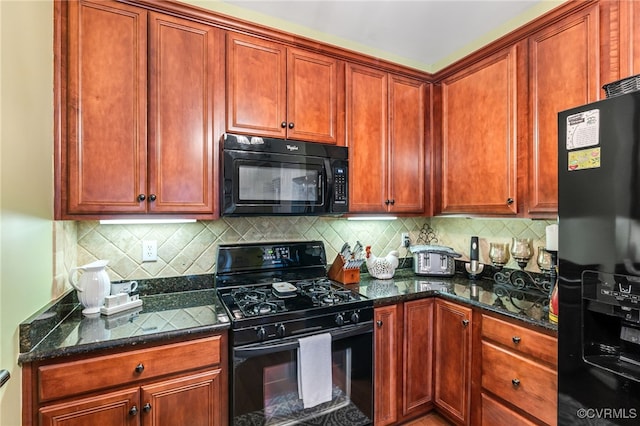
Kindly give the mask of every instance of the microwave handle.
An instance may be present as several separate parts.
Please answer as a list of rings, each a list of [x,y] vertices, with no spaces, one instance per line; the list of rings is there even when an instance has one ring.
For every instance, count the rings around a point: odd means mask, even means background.
[[[245,358],[255,357],[280,352],[285,352],[299,348],[299,344],[297,339],[288,339],[283,342],[253,344],[246,347],[233,348],[234,356]],[[373,332],[373,321],[363,323],[350,327],[346,327],[330,331],[333,341],[335,341],[354,336]]]

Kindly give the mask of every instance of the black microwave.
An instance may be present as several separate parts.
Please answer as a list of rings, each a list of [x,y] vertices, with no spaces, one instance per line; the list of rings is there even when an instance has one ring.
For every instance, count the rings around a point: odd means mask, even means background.
[[[225,216],[270,215],[339,215],[348,212],[348,148],[339,146],[317,143],[229,134],[225,133],[222,138],[221,143],[222,152],[221,159],[222,166],[220,192],[221,214]]]

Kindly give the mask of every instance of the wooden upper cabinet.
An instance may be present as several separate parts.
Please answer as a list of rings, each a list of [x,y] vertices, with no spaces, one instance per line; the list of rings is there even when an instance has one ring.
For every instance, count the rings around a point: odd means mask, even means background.
[[[527,198],[527,216],[536,217],[556,217],[558,201],[557,175],[558,161],[558,112],[574,107],[598,100],[600,91],[599,72],[599,6],[597,4],[570,15],[564,19],[532,35],[529,39],[529,107],[530,127],[529,131],[530,147],[528,154],[529,162],[529,190]]]
[[[388,74],[379,70],[348,64],[347,69],[347,105],[346,109],[349,156],[349,212],[386,212],[388,205],[384,203],[388,199],[387,192],[387,183],[388,175],[386,167],[387,162],[388,124]]]
[[[425,186],[425,82],[401,77],[371,68],[347,64],[347,110],[346,108],[350,175],[350,212],[383,213],[423,213],[425,204],[424,190]]]
[[[390,75],[389,80],[389,145],[388,149],[389,169],[389,176],[388,187],[389,197],[392,201],[389,210],[396,213],[409,212],[423,212],[425,208],[425,188],[426,184],[425,173],[425,108],[426,104],[425,83],[416,80]]]
[[[229,32],[227,38],[227,131],[259,136],[286,138],[343,145],[343,126],[339,123],[342,117],[340,95],[345,90],[340,78],[344,73],[342,61],[300,49],[290,48],[274,42]]]
[[[109,212],[146,212],[146,203],[138,202],[138,194],[146,194],[147,174],[146,162],[147,154],[147,12],[142,9],[109,1],[99,2],[68,2],[68,55],[67,130],[66,157],[68,177],[60,184],[67,197],[67,213],[74,214]]]
[[[287,121],[286,102],[286,47],[279,44],[233,33],[227,33],[227,131],[286,138]]]
[[[441,81],[442,114],[441,167],[441,213],[464,213],[510,215],[517,215],[517,126],[518,46],[513,46],[496,53],[479,63],[473,65]]]
[[[603,83],[608,83],[617,80],[640,74],[640,2],[634,1],[622,1],[618,2],[607,2],[602,7],[613,9],[610,13],[612,23],[608,29],[611,33],[608,41],[605,37],[603,41],[612,43],[614,47],[618,46],[614,43],[619,43],[619,63],[613,63],[613,67],[619,65],[619,73],[606,77],[603,76]],[[603,61],[609,58],[604,56]],[[603,37],[608,36],[604,32]]]
[[[338,98],[343,99],[344,87],[343,81],[344,69],[344,64],[332,58],[299,49],[289,48],[288,52],[287,73],[287,116],[288,120],[287,137],[294,139],[344,145],[343,126],[344,115],[339,110]]]
[[[63,164],[60,168],[61,218],[100,217],[113,214],[138,213],[186,214],[201,218],[213,218],[215,209],[214,172],[215,159],[213,121],[215,103],[218,110],[224,110],[224,87],[218,83],[223,76],[224,44],[221,31],[209,26],[110,1],[93,2],[68,2],[68,25],[66,36],[68,57],[66,101],[67,138],[62,138],[60,151]]]
[[[149,211],[156,213],[212,213],[214,209],[214,136],[213,131],[214,101],[223,95],[216,92],[215,68],[222,57],[218,52],[224,47],[216,44],[222,39],[219,30],[212,27],[156,13],[150,13],[149,64],[149,158],[148,162],[149,176],[148,193],[156,196],[156,200],[149,203]]]

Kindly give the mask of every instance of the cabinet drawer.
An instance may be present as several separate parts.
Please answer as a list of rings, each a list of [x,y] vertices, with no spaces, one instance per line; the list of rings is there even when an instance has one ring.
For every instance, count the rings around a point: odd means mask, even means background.
[[[557,374],[552,369],[487,342],[482,342],[482,349],[483,368],[482,375],[482,387],[490,391],[494,394],[549,424],[555,424],[556,420],[557,396]]]
[[[492,340],[511,349],[536,358],[552,365],[557,365],[557,339],[553,337],[489,316],[483,314],[482,321],[482,334],[483,338]]]
[[[219,364],[221,359],[221,336],[215,336],[209,338],[126,352],[94,357],[62,363],[38,367],[39,393],[40,401],[46,401],[92,391],[117,385],[121,386],[131,382],[194,369]]]
[[[481,394],[482,404],[482,417],[481,424],[486,426],[505,425],[535,426],[535,424],[523,416],[510,409],[497,401],[483,393]]]

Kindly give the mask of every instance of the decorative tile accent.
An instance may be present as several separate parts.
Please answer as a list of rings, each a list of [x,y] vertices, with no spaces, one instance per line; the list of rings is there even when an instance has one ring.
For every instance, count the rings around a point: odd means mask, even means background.
[[[222,218],[217,220],[182,224],[138,225],[100,225],[98,221],[56,222],[55,229],[56,282],[66,283],[69,269],[74,266],[89,263],[99,259],[109,259],[108,270],[111,280],[155,278],[215,273],[215,258],[218,244],[242,242],[293,241],[318,239],[324,241],[327,253],[327,261],[331,263],[345,241],[353,246],[358,240],[364,245],[371,245],[373,254],[382,256],[393,250],[399,250],[401,257],[411,257],[410,252],[399,246],[401,233],[409,232],[412,244],[427,243],[418,241],[421,229],[428,224],[435,230],[440,245],[450,246],[468,260],[469,242],[471,235],[479,235],[481,262],[489,264],[488,253],[489,242],[498,241],[510,242],[512,236],[533,238],[534,248],[544,244],[545,227],[555,221],[536,221],[524,219],[481,219],[438,217],[433,218],[417,217],[400,218],[394,221],[349,221],[343,218],[303,216],[299,217],[270,217]],[[158,244],[158,262],[142,262],[142,240],[156,240]],[[537,266],[532,258],[527,269],[538,271]],[[518,268],[511,259],[507,267]]]

